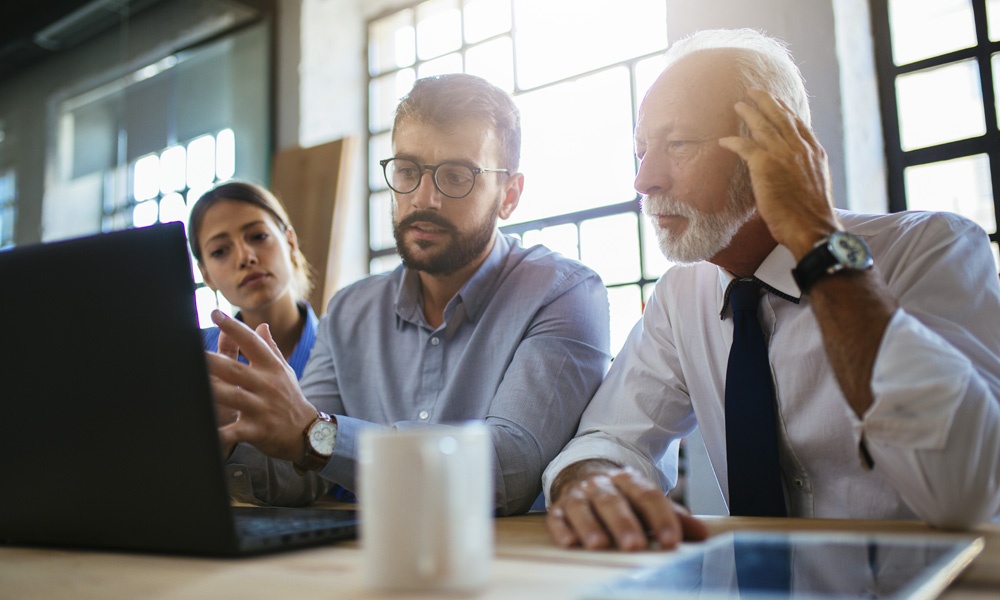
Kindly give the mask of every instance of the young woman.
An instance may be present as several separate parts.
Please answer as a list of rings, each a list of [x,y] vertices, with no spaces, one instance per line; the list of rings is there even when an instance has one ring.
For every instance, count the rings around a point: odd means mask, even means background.
[[[273,339],[300,379],[315,340],[318,319],[305,299],[312,288],[309,265],[299,249],[295,232],[281,203],[272,193],[260,186],[244,182],[229,182],[221,184],[202,195],[192,207],[188,227],[189,244],[205,282],[212,290],[221,292],[228,301],[240,310],[235,316],[252,328],[267,322]],[[203,329],[205,348],[214,351],[218,349],[219,329]]]

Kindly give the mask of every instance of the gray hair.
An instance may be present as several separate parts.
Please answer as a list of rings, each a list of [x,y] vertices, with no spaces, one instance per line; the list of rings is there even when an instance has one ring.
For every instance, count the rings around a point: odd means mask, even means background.
[[[753,88],[765,90],[786,103],[793,112],[808,126],[811,122],[811,115],[803,78],[785,42],[753,29],[744,28],[731,30],[721,29],[699,31],[673,44],[664,55],[665,68],[686,56],[700,52],[722,50],[734,50],[737,81],[743,91]]]

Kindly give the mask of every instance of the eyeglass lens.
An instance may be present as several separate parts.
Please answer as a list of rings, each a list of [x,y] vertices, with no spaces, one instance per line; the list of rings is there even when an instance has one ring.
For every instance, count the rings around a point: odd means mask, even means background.
[[[438,190],[446,196],[454,198],[460,198],[469,194],[475,183],[475,173],[470,167],[457,163],[443,163],[433,168],[433,180]],[[387,162],[385,166],[386,179],[391,188],[398,193],[411,193],[419,186],[421,177],[425,168],[417,163],[406,159],[395,158]]]

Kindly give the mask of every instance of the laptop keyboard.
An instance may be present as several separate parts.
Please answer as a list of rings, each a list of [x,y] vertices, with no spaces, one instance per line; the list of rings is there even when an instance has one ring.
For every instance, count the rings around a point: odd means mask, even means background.
[[[252,508],[240,507],[234,509],[234,521],[240,536],[248,536],[254,538],[294,538],[327,537],[329,530],[342,529],[347,525],[353,525],[357,519],[357,515],[350,511],[339,511],[320,509]]]

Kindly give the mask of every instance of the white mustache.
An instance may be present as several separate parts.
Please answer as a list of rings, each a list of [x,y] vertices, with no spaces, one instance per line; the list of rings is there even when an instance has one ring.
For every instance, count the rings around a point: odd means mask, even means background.
[[[699,214],[693,208],[673,198],[666,194],[656,194],[654,195],[642,195],[641,200],[641,206],[643,214],[649,217],[654,217],[660,215],[674,215],[692,219],[696,218]]]

